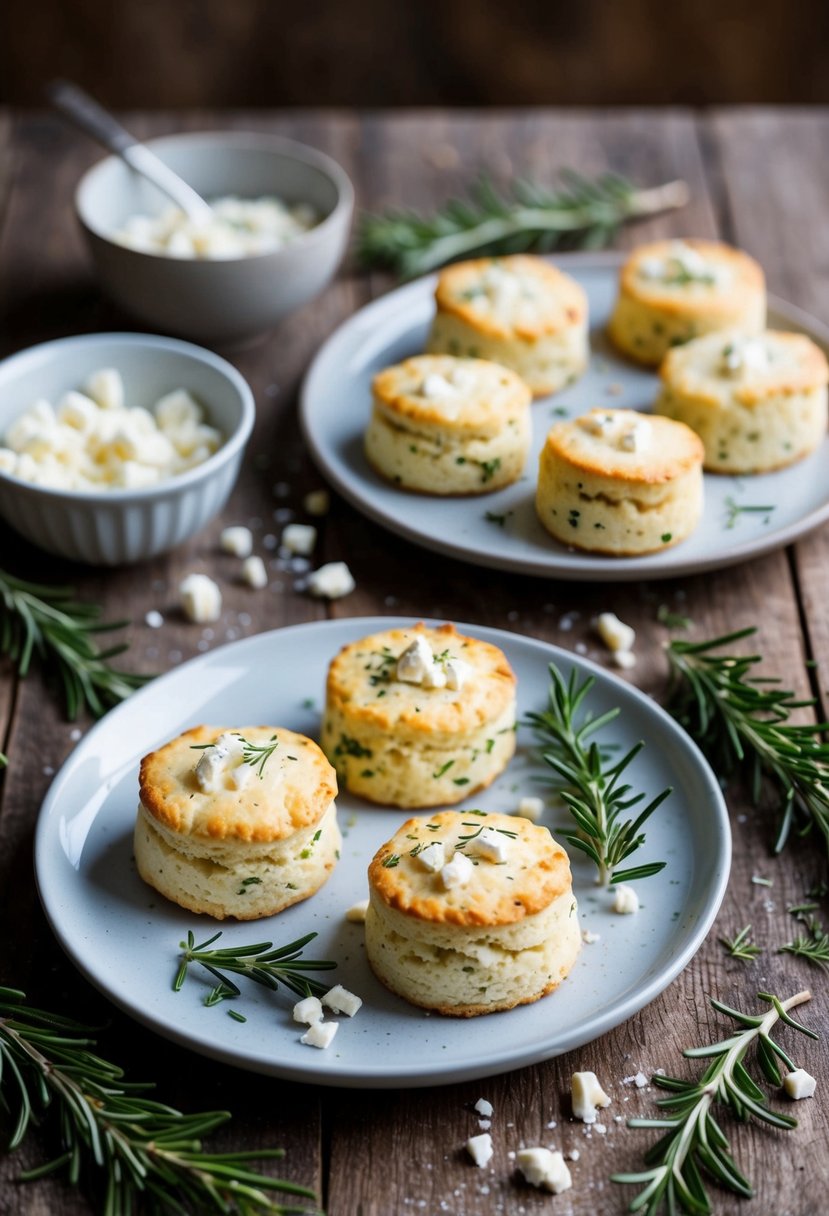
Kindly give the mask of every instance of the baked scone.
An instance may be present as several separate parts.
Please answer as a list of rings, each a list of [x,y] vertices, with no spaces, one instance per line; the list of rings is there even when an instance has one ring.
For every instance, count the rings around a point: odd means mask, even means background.
[[[536,506],[541,524],[559,541],[582,550],[618,556],[633,556],[666,548],[686,538],[699,522],[703,501],[703,443],[689,427],[662,417],[647,417],[628,409],[596,409],[577,419],[559,423],[550,430],[540,456]]]
[[[756,473],[780,468],[801,459],[817,446],[827,431],[827,385],[829,370],[824,352],[805,335],[772,331],[748,337],[736,331],[707,335],[669,353],[660,368],[661,392],[654,406],[656,413],[686,423],[701,437],[705,448],[705,468],[730,473]]]
[[[453,264],[439,274],[436,292],[437,311],[427,343],[427,352],[488,359],[516,371],[537,396],[556,392],[577,378],[586,367],[588,358],[588,300],[580,284],[541,258],[523,255],[496,258],[484,258]]]
[[[489,643],[463,636],[449,623],[433,629],[421,624],[386,630],[345,646],[329,665],[321,742],[342,783],[351,792],[376,803],[405,807],[429,807],[457,803],[489,785],[506,767],[515,750],[516,679],[502,651]]]
[[[246,920],[269,916],[315,893],[328,878],[339,856],[341,838],[336,819],[337,774],[312,740],[286,729],[262,726],[225,729],[198,725],[143,758],[140,768],[140,798],[134,841],[136,862],[142,878],[167,898],[194,912]]]
[[[609,325],[609,337],[620,351],[642,364],[657,366],[670,348],[710,332],[733,329],[752,335],[765,327],[766,299],[764,274],[759,264],[747,254],[720,242],[701,240],[657,241],[637,248],[622,266],[618,297]]]
[[[555,989],[571,970],[582,943],[567,854],[546,829],[527,820],[497,813],[445,811],[428,818],[410,818],[375,855],[368,870],[370,899],[365,922],[367,958],[376,975],[389,989],[414,1004],[449,1015],[469,1017],[531,1003]]]
[[[421,355],[381,371],[373,380],[373,410],[365,438],[366,457],[377,472],[403,488],[436,495],[462,495],[487,493],[514,482],[521,476],[531,440],[531,391],[513,371],[486,360],[462,359],[447,355]]]

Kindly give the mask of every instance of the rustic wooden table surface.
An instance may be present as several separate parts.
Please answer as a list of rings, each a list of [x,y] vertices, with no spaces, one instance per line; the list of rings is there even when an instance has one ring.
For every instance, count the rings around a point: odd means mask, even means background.
[[[826,873],[817,841],[796,841],[779,860],[770,856],[773,816],[729,795],[735,849],[731,884],[716,927],[686,971],[649,1007],[598,1042],[548,1063],[487,1081],[430,1090],[338,1091],[284,1084],[209,1062],[152,1035],[107,1004],[63,957],[41,913],[32,873],[32,841],[38,810],[52,775],[73,748],[72,731],[36,674],[22,683],[0,666],[0,745],[12,762],[0,784],[0,982],[23,988],[41,1003],[107,1027],[101,1045],[136,1078],[162,1080],[160,1096],[189,1110],[227,1107],[235,1119],[215,1143],[230,1147],[284,1146],[283,1175],[315,1188],[329,1216],[394,1216],[411,1212],[480,1216],[498,1213],[618,1213],[634,1193],[608,1182],[612,1171],[636,1167],[651,1136],[608,1119],[608,1135],[588,1140],[571,1120],[567,1092],[573,1069],[593,1069],[611,1090],[615,1114],[653,1113],[654,1091],[622,1087],[621,1078],[642,1069],[683,1070],[680,1049],[718,1035],[723,1023],[709,1010],[708,996],[751,1008],[758,988],[788,995],[809,984],[818,998],[801,1012],[810,1026],[829,1031],[825,976],[771,948],[793,936],[786,908]],[[223,641],[306,620],[389,612],[497,625],[604,658],[590,622],[598,611],[612,609],[637,628],[639,664],[629,678],[658,699],[665,691],[664,628],[656,619],[660,604],[689,615],[700,638],[756,623],[768,668],[799,689],[824,691],[829,664],[829,529],[824,528],[791,548],[729,570],[663,583],[583,586],[501,574],[452,562],[396,540],[337,500],[322,525],[318,559],[347,559],[358,581],[355,593],[328,606],[295,591],[290,574],[274,574],[269,590],[256,593],[234,582],[234,560],[218,553],[217,536],[224,523],[255,520],[257,550],[267,552],[279,530],[273,510],[299,507],[304,492],[321,484],[300,441],[296,413],[297,387],[310,358],[336,325],[390,283],[345,269],[331,288],[260,346],[230,355],[255,390],[259,418],[243,474],[222,517],[177,552],[135,569],[100,571],[72,568],[30,549],[0,524],[0,565],[44,581],[71,581],[111,617],[131,617],[129,660],[137,670],[163,671]],[[772,291],[825,319],[829,316],[829,157],[829,112],[748,110],[699,114],[677,111],[353,114],[304,112],[127,116],[138,134],[230,126],[292,135],[332,153],[354,178],[360,205],[430,207],[486,169],[499,181],[519,173],[547,180],[563,165],[590,172],[611,168],[647,185],[684,176],[693,194],[687,209],[623,233],[623,245],[670,234],[720,236],[745,248],[763,262]],[[73,186],[98,152],[52,117],[0,114],[0,354],[61,335],[130,325],[98,296],[72,215]],[[797,1043],[798,1059],[819,1078],[818,1099],[798,1105],[801,1126],[793,1133],[734,1127],[735,1154],[758,1189],[753,1201],[717,1194],[714,1211],[745,1216],[809,1216],[827,1210],[827,1066],[824,1045]],[[95,1208],[59,1181],[16,1184],[17,1172],[44,1159],[45,1146],[35,1134],[20,1153],[0,1158],[0,1214],[79,1214]],[[580,1151],[572,1189],[554,1199],[521,1184],[506,1153],[521,1144],[551,1143]],[[224,587],[224,614],[212,637],[182,619],[175,606],[178,580],[193,568],[210,572]],[[483,1094],[495,1105],[493,1173],[474,1168],[461,1147],[478,1126],[471,1105]],[[766,951],[753,965],[730,960],[716,939],[750,921]],[[160,631],[143,624],[150,608],[166,617]],[[771,876],[773,888],[752,884],[751,875]]]

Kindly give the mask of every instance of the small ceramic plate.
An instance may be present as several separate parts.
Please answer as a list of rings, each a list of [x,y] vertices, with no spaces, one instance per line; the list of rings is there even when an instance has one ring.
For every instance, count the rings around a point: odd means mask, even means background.
[[[562,254],[554,262],[580,282],[589,296],[591,356],[588,372],[567,390],[533,404],[534,439],[523,480],[492,494],[462,498],[439,498],[405,492],[383,480],[370,468],[363,453],[363,435],[371,409],[371,379],[379,369],[422,352],[434,311],[435,276],[417,280],[370,303],[345,322],[321,348],[308,373],[302,394],[301,417],[306,438],[317,465],[335,488],[362,513],[392,531],[427,548],[480,565],[533,575],[580,581],[616,582],[673,577],[731,565],[790,543],[829,518],[829,436],[811,456],[787,469],[756,476],[705,475],[705,516],[691,537],[674,547],[645,557],[616,558],[580,552],[557,543],[537,521],[534,499],[538,457],[549,427],[562,418],[579,416],[594,407],[623,407],[649,411],[657,393],[657,375],[625,361],[607,341],[605,330],[616,295],[621,254]],[[770,298],[768,327],[805,332],[825,349],[829,343],[829,329],[792,306]]]
[[[146,886],[136,874],[131,850],[140,756],[198,722],[229,726],[265,721],[317,736],[327,665],[343,644],[409,620],[365,618],[307,624],[256,636],[195,659],[140,690],[88,733],[55,779],[41,811],[36,838],[36,870],[41,899],[55,934],[74,963],[107,997],[155,1031],[194,1050],[256,1072],[325,1085],[372,1087],[425,1086],[483,1077],[544,1060],[592,1040],[643,1008],[687,965],[705,937],[720,904],[729,872],[730,838],[726,809],[717,782],[692,741],[649,698],[584,660],[536,640],[469,625],[458,628],[502,647],[517,674],[520,716],[546,706],[549,662],[597,677],[588,705],[599,714],[616,705],[623,711],[603,737],[626,748],[643,739],[647,744],[630,768],[631,783],[651,797],[670,784],[675,791],[650,821],[641,860],[667,860],[665,871],[636,885],[643,905],[633,917],[612,914],[610,895],[595,888],[591,865],[575,858],[573,870],[582,928],[601,936],[583,949],[574,970],[558,991],[532,1005],[467,1021],[426,1014],[386,991],[365,962],[362,927],[343,920],[347,908],[367,895],[366,868],[375,851],[409,815],[404,811],[371,807],[345,794],[337,799],[344,840],[341,860],[327,884],[311,899],[267,920],[249,923],[218,922],[183,911]],[[203,1001],[214,982],[194,968],[179,994],[172,991],[180,942],[191,928],[199,942],[222,928],[221,946],[271,940],[283,944],[316,930],[311,957],[336,960],[339,968],[322,976],[360,994],[364,1007],[353,1020],[344,1018],[331,1048],[321,1051],[302,1045],[290,1012],[295,998],[245,982],[241,1000],[206,1008]],[[521,796],[549,791],[530,731],[519,730],[517,755],[500,781],[465,806],[512,811]],[[568,816],[551,795],[543,821],[554,831]],[[227,1015],[233,1006],[246,1016],[242,1024]]]

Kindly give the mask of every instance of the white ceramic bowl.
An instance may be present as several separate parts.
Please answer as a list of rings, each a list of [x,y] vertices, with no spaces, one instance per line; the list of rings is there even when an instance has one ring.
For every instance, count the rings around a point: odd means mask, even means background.
[[[93,166],[81,180],[76,195],[76,208],[103,289],[122,307],[152,328],[213,344],[236,342],[262,334],[321,291],[333,276],[345,252],[355,196],[349,178],[336,162],[313,148],[273,135],[222,132],[173,135],[149,141],[152,150],[206,199],[232,194],[249,198],[276,195],[289,204],[308,203],[322,218],[319,224],[280,250],[228,260],[184,259],[136,251],[120,245],[111,238],[133,214],[157,215],[171,205],[167,198],[113,155]]]
[[[39,397],[55,403],[66,390],[80,387],[92,372],[105,367],[117,368],[123,377],[127,405],[149,407],[166,393],[178,388],[188,389],[203,405],[209,422],[226,436],[220,449],[202,464],[151,487],[136,490],[66,491],[37,486],[0,472],[0,515],[27,539],[48,552],[88,564],[112,566],[138,562],[175,547],[197,532],[222,509],[236,480],[255,414],[253,396],[244,378],[228,362],[209,351],[178,340],[149,335],[113,333],[65,338],[29,348],[0,362],[0,443],[7,427]]]

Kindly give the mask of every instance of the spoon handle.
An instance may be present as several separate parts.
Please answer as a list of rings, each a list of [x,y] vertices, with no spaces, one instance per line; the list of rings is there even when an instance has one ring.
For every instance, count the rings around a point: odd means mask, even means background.
[[[212,218],[211,208],[188,184],[176,174],[145,145],[140,142],[121,125],[114,116],[77,85],[67,81],[56,80],[47,87],[47,94],[53,105],[76,125],[126,162],[130,167],[150,181],[196,222],[205,222]]]

